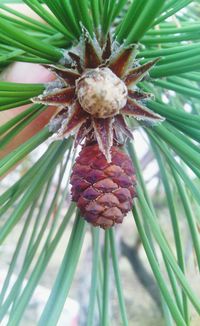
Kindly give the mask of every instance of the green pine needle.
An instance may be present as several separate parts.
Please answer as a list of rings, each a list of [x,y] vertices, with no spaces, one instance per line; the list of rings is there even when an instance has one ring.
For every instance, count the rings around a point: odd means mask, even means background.
[[[200,314],[200,303],[196,293],[187,279],[188,266],[185,260],[185,244],[180,227],[180,219],[182,215],[192,244],[197,265],[200,270],[200,245],[199,230],[200,192],[199,188],[200,168],[200,95],[199,91],[200,77],[200,47],[199,20],[200,6],[198,1],[186,0],[131,0],[87,0],[80,1],[74,0],[21,0],[0,0],[0,73],[11,64],[19,61],[35,64],[60,64],[67,59],[66,51],[77,44],[86,32],[103,45],[110,33],[115,41],[124,48],[138,42],[138,52],[136,56],[136,64],[142,64],[160,56],[160,61],[151,69],[149,76],[137,84],[138,88],[154,95],[151,100],[144,103],[148,108],[164,117],[166,122],[149,128],[140,120],[138,124],[152,155],[152,161],[158,165],[159,179],[158,191],[162,189],[165,202],[170,218],[169,228],[173,235],[173,244],[169,243],[159,219],[160,211],[155,207],[144,178],[137,151],[133,148],[132,142],[127,142],[126,149],[134,163],[137,180],[137,197],[132,211],[138,232],[159,290],[166,325],[192,325],[190,305]],[[66,208],[66,199],[69,191],[70,173],[76,154],[73,145],[73,137],[66,140],[53,142],[31,167],[0,195],[0,243],[4,242],[19,222],[22,227],[0,295],[0,320],[8,316],[8,325],[14,326],[23,321],[24,313],[41,278],[47,270],[47,266],[69,224],[73,224],[70,238],[66,245],[66,249],[48,300],[37,324],[42,326],[57,324],[73,281],[80,256],[86,228],[85,223],[73,203]],[[0,177],[7,175],[30,153],[47,140],[51,135],[47,126],[7,155],[3,155],[3,151],[19,136],[21,132],[41,114],[50,109],[46,106],[32,103],[31,98],[36,97],[44,92],[46,85],[34,83],[17,83],[5,81],[3,75],[0,81],[0,115],[15,113],[15,109],[29,103],[29,107],[25,109],[0,126],[0,148],[2,155],[0,162]],[[110,287],[112,280],[112,267],[119,306],[119,317],[123,325],[128,325],[129,321],[122,283],[115,234],[118,230],[113,228],[104,232],[92,227],[92,262],[90,290],[87,297],[88,308],[86,325],[93,326],[97,315],[99,324],[106,325],[113,324],[110,300]],[[26,4],[40,17],[40,21],[25,14],[9,4]],[[25,253],[14,286],[11,279],[16,272],[19,258],[25,246]],[[56,184],[52,198],[49,203],[53,182]]]

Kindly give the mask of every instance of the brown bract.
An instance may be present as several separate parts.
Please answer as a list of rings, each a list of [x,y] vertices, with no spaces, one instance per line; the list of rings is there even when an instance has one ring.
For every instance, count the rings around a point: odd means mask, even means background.
[[[113,144],[113,139],[117,143],[121,143],[128,137],[133,137],[125,121],[124,116],[131,116],[138,120],[143,120],[152,123],[163,121],[162,117],[148,109],[145,105],[145,100],[149,99],[150,94],[137,91],[135,86],[148,72],[151,67],[159,60],[157,59],[153,60],[140,66],[136,66],[135,53],[136,55],[136,44],[127,48],[121,47],[115,48],[108,36],[107,43],[100,47],[96,40],[93,40],[86,34],[78,47],[67,52],[65,65],[49,66],[52,71],[57,75],[57,82],[50,83],[44,93],[33,99],[33,102],[58,106],[54,119],[50,123],[50,129],[55,130],[55,118],[58,122],[57,115],[58,113],[60,124],[56,124],[57,128],[56,132],[59,138],[68,137],[71,133],[76,135],[75,145],[81,143],[85,138],[90,137],[93,133],[93,138],[97,141],[99,148],[105,156],[108,162],[111,162],[111,148]]]

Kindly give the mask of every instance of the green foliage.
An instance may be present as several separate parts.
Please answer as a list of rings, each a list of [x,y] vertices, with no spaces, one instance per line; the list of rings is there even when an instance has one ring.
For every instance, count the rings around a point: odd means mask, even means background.
[[[141,63],[160,56],[160,62],[151,70],[149,78],[140,82],[138,88],[154,94],[154,98],[147,103],[147,107],[166,118],[164,124],[149,128],[141,125],[149,146],[158,165],[161,183],[166,198],[175,245],[173,250],[158,220],[159,213],[153,204],[144,181],[139,161],[132,143],[128,143],[126,147],[134,163],[138,182],[138,197],[133,208],[133,217],[160,292],[163,310],[167,325],[171,325],[171,317],[177,325],[190,325],[190,304],[200,314],[200,303],[197,295],[187,280],[187,266],[184,256],[185,249],[180,229],[180,210],[178,206],[182,208],[194,249],[194,255],[200,270],[200,243],[198,227],[200,220],[197,213],[200,205],[200,190],[193,180],[200,177],[200,118],[199,114],[200,52],[199,18],[200,6],[198,1],[184,0],[149,0],[139,1],[117,0],[85,0],[81,1],[69,0],[37,0],[9,1],[0,1],[0,66],[1,72],[9,64],[17,61],[43,64],[47,63],[56,64],[64,60],[64,53],[71,45],[76,45],[85,29],[100,41],[104,41],[110,31],[122,46],[139,43],[136,59]],[[19,221],[23,221],[23,228],[18,240],[0,296],[0,320],[9,312],[9,325],[19,325],[33,293],[39,282],[69,223],[76,216],[68,243],[49,298],[37,325],[56,325],[70,289],[81,252],[86,226],[76,209],[74,203],[70,205],[61,222],[60,217],[68,191],[68,187],[62,190],[62,181],[69,185],[69,173],[64,177],[71,167],[75,155],[72,145],[72,138],[52,143],[37,161],[8,189],[0,197],[0,215],[1,219],[0,242],[4,242]],[[129,325],[123,295],[114,229],[105,232],[105,239],[102,253],[100,249],[100,236],[103,231],[91,228],[93,253],[87,325],[93,325],[95,310],[99,311],[99,319],[102,325],[110,325],[109,304],[109,291],[111,264],[112,262],[122,324]],[[31,103],[30,99],[42,93],[46,85],[40,84],[20,84],[0,81],[0,111],[11,110],[22,105]],[[42,105],[35,104],[0,126],[0,149],[11,143],[18,134],[47,108]],[[0,159],[0,177],[4,176],[25,157],[52,135],[46,127],[13,151]],[[24,3],[42,18],[42,23],[7,5],[10,3]],[[15,283],[9,288],[12,275],[16,272],[16,266],[28,234],[30,234],[25,256]],[[59,169],[55,194],[50,204],[48,199],[54,174]],[[161,263],[165,266],[166,277],[161,269]],[[28,281],[24,287],[23,283],[28,275]],[[186,103],[190,111],[186,111]],[[175,199],[174,190],[177,195]]]

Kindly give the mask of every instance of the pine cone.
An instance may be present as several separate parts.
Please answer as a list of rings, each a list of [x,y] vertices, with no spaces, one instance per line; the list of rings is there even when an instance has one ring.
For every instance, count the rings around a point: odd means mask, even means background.
[[[117,223],[122,223],[124,216],[131,210],[133,199],[136,195],[135,184],[135,175],[132,163],[129,157],[116,146],[113,146],[111,151],[112,155],[112,160],[109,164],[99,148],[97,144],[92,144],[94,145],[85,146],[80,153],[73,168],[71,180],[72,190],[71,188],[72,200],[76,202],[84,218],[94,226],[99,226],[105,229],[110,227]]]

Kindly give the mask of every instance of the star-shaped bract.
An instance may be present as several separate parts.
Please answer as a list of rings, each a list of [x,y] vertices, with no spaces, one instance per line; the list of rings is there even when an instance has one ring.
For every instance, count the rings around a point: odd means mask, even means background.
[[[132,134],[125,121],[124,116],[130,116],[138,120],[148,121],[152,124],[163,121],[163,118],[149,109],[145,105],[145,101],[151,97],[151,94],[138,91],[136,84],[144,78],[158,59],[153,60],[141,65],[135,65],[136,45],[133,45],[127,48],[117,47],[113,45],[109,36],[105,45],[102,47],[87,35],[85,35],[83,40],[79,49],[72,50],[67,53],[70,60],[64,65],[47,65],[57,77],[58,81],[58,85],[54,82],[50,83],[46,91],[38,97],[32,99],[33,102],[56,106],[58,107],[51,123],[59,120],[57,134],[61,138],[67,137],[71,134],[76,134],[75,146],[83,141],[87,137],[91,138],[91,134],[98,143],[100,149],[110,163],[111,157],[110,150],[113,144],[113,139],[116,143],[120,143],[128,137],[132,137]],[[128,93],[126,104],[122,107],[118,113],[110,117],[102,118],[92,115],[83,109],[78,99],[77,92],[77,81],[81,79],[85,72],[104,67],[109,68],[126,85]],[[83,48],[83,53],[80,52]]]

